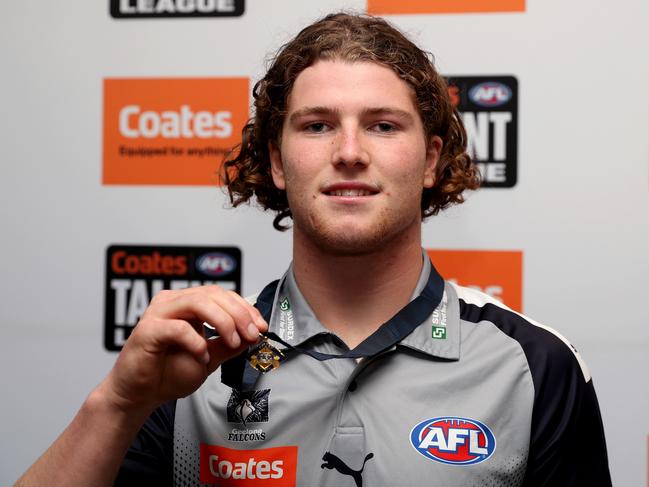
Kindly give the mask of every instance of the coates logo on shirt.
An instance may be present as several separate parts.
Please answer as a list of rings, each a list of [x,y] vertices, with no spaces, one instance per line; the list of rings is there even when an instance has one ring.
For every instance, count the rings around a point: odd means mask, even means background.
[[[110,0],[110,13],[113,18],[158,18],[181,17],[224,17],[241,16],[244,11],[244,0]]]
[[[460,13],[482,13],[505,12],[524,12],[526,3],[525,0],[367,0],[367,12],[374,15],[407,14],[437,14]]]
[[[438,272],[447,280],[463,286],[481,291],[497,299],[515,311],[522,312],[522,267],[523,255],[522,251],[487,250],[449,250],[427,249],[427,253]]]
[[[486,425],[478,421],[467,418],[447,416],[425,420],[417,425],[411,430],[410,439],[412,446],[421,454],[427,458],[441,463],[459,465],[467,465],[479,463],[488,459],[494,452],[496,448],[496,440],[494,435]]]
[[[248,94],[249,80],[245,78],[190,78],[146,79],[104,79],[103,185],[219,185],[218,173],[224,155],[240,141],[241,130],[248,117]]]
[[[251,450],[238,450],[214,445],[200,444],[200,481],[205,484],[216,485],[220,487],[250,487],[263,486],[294,487],[296,483],[297,455],[298,446],[290,446]]]

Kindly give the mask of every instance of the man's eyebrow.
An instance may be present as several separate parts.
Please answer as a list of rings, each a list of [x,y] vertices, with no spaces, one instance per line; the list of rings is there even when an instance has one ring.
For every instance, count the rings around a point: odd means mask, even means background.
[[[314,115],[336,115],[340,113],[339,110],[333,108],[322,106],[315,106],[311,107],[304,107],[297,110],[292,113],[289,118],[289,121],[292,122],[302,117]]]
[[[340,110],[339,109],[323,106],[314,106],[312,107],[304,107],[297,110],[292,113],[289,118],[289,122],[293,122],[302,117],[314,115],[340,115]],[[409,112],[399,108],[386,106],[384,107],[376,107],[363,109],[360,115],[380,115],[384,114],[389,115],[393,115],[411,122],[413,115]]]
[[[413,119],[413,115],[409,112],[405,110],[399,108],[386,106],[387,107],[382,107],[370,108],[363,110],[362,115],[382,115],[384,114],[389,115],[393,115],[411,122]]]

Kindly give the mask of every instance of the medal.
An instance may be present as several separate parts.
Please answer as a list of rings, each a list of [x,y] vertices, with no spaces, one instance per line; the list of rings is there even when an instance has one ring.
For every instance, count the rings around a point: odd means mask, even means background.
[[[262,335],[264,339],[252,349],[248,355],[248,361],[253,368],[262,373],[264,373],[278,368],[281,361],[283,361],[285,357],[282,352],[270,344],[267,337]]]

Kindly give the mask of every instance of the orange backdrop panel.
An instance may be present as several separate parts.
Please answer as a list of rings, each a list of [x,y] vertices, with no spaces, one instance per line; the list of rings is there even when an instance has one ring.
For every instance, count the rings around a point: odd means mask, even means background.
[[[452,280],[463,286],[476,287],[501,300],[508,306],[517,311],[522,311],[522,251],[476,250],[437,250],[429,249],[427,251],[438,272],[447,280]]]
[[[144,185],[213,185],[219,182],[217,175],[224,154],[240,141],[241,131],[249,116],[249,78],[136,78],[132,79],[104,79],[103,184]]]
[[[377,15],[394,14],[415,14],[438,13],[466,13],[489,12],[520,12],[525,11],[525,0],[398,0],[368,0],[367,5],[367,9],[368,13]]]

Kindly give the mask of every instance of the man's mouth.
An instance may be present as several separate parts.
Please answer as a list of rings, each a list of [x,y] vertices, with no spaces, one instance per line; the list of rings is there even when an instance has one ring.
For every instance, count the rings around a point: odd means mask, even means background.
[[[324,187],[322,191],[326,196],[345,197],[365,197],[374,195],[379,193],[379,189],[373,186],[362,183],[338,183]]]
[[[373,193],[367,190],[353,189],[339,189],[335,190],[326,192],[324,193],[331,196],[345,196],[349,197],[360,196],[369,196]]]

